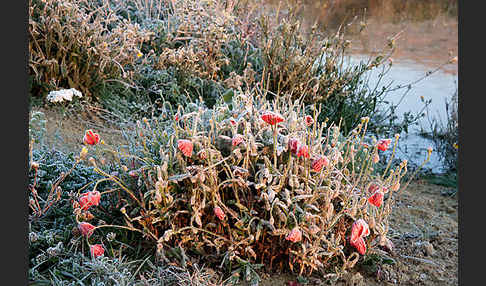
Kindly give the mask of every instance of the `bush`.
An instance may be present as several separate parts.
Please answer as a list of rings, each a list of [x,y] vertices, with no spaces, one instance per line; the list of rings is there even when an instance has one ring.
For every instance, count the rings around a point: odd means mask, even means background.
[[[266,270],[289,269],[306,275],[316,271],[338,276],[356,264],[360,257],[354,246],[359,239],[355,237],[350,241],[350,232],[357,221],[364,220],[370,231],[369,236],[362,236],[361,254],[373,252],[376,247],[391,247],[387,238],[388,220],[400,182],[407,170],[407,163],[403,162],[394,168],[389,163],[381,174],[374,169],[380,150],[387,150],[391,141],[364,140],[369,118],[365,118],[345,137],[336,125],[316,122],[320,110],[316,107],[312,114],[306,114],[302,104],[284,96],[271,103],[266,101],[262,92],[254,89],[253,93],[236,93],[231,99],[231,105],[219,102],[212,110],[194,103],[168,112],[151,122],[146,119],[138,123],[138,131],[130,138],[133,143],[129,162],[126,154],[120,154],[119,175],[114,176],[104,171],[95,159],[90,159],[96,170],[115,186],[117,191],[102,196],[101,200],[108,200],[119,207],[113,210],[125,219],[124,226],[108,225],[94,228],[122,227],[138,232],[157,247],[157,254],[163,261],[179,263],[183,266],[190,263],[198,256],[210,265],[221,265],[235,279],[251,274],[262,263],[268,266]],[[274,126],[264,122],[270,110],[282,115],[283,121]],[[76,221],[80,221],[81,210],[76,210]],[[397,144],[395,139],[391,161]]]
[[[32,80],[31,92],[32,96],[43,96],[50,90],[62,88],[75,88],[81,91],[84,95],[89,96],[93,94],[95,86],[107,79],[122,78],[129,80],[132,75],[133,66],[138,59],[141,44],[148,39],[149,35],[136,24],[121,20],[110,7],[107,1],[65,0],[50,0],[46,1],[30,0],[29,5],[29,74]]]

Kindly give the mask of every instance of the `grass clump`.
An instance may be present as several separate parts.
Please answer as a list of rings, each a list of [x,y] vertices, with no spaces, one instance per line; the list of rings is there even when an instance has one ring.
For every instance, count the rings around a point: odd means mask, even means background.
[[[130,70],[138,59],[141,45],[149,36],[138,24],[120,20],[115,11],[110,8],[108,1],[96,1],[74,0],[65,1],[53,0],[46,1],[30,0],[29,5],[29,73],[32,78],[31,95],[44,97],[46,92],[61,88],[75,88],[87,96],[92,96],[94,87],[106,79],[121,78],[130,79],[134,73]]]

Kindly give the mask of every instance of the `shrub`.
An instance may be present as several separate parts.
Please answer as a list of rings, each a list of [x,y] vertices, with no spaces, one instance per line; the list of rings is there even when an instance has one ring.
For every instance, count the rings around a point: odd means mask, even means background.
[[[36,96],[43,96],[45,92],[60,88],[75,88],[79,90],[86,96],[91,96],[95,86],[104,80],[115,78],[123,78],[129,80],[132,76],[131,68],[138,59],[137,55],[140,51],[140,46],[149,36],[138,24],[120,20],[115,11],[110,8],[108,1],[67,0],[69,1],[51,0],[46,1],[32,0],[29,3],[29,74],[32,79],[31,95]]]
[[[231,105],[220,102],[211,109],[193,103],[165,113],[151,122],[147,119],[138,123],[138,130],[132,137],[132,155],[120,154],[119,175],[114,175],[104,171],[94,158],[90,160],[96,171],[113,184],[114,191],[103,195],[101,200],[110,201],[119,207],[112,210],[125,219],[124,225],[107,225],[95,227],[96,231],[112,227],[126,228],[141,234],[157,247],[157,253],[162,261],[179,263],[184,266],[200,256],[206,264],[223,266],[227,273],[233,270],[234,279],[247,275],[261,263],[267,264],[267,270],[288,269],[304,274],[320,271],[331,277],[336,277],[355,265],[361,254],[369,253],[379,246],[391,248],[390,242],[386,237],[395,194],[400,188],[400,182],[407,170],[406,161],[393,168],[391,162],[398,140],[368,140],[365,135],[369,118],[363,118],[356,128],[344,137],[337,125],[317,122],[320,109],[316,105],[312,114],[306,114],[301,102],[294,102],[288,97],[278,97],[270,103],[259,89],[252,92],[236,93],[231,99]],[[394,149],[390,161],[382,173],[376,171],[374,158],[389,147]],[[275,115],[283,121],[274,125],[268,124]],[[83,211],[78,209],[75,213],[76,221],[80,221]],[[361,234],[351,230],[362,226]],[[369,225],[369,236],[365,230]]]

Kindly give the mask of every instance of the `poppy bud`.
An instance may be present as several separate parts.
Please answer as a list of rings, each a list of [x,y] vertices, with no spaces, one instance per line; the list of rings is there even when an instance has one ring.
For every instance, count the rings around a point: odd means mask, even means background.
[[[223,211],[220,207],[216,206],[214,209],[214,213],[220,220],[224,220],[225,216],[225,215]]]
[[[95,145],[99,143],[100,139],[100,138],[99,134],[96,133],[91,130],[87,130],[83,138],[83,142],[88,145]]]
[[[291,231],[286,237],[285,239],[295,243],[301,241],[302,237],[302,234],[299,228],[297,227],[296,227],[291,230]]]

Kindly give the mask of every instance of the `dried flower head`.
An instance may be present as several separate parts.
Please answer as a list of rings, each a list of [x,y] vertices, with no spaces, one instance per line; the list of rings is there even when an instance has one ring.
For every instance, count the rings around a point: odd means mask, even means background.
[[[316,159],[312,161],[311,166],[311,167],[314,172],[318,172],[323,168],[321,167],[326,167],[329,163],[329,161],[327,157],[325,156],[321,156]]]
[[[299,140],[294,138],[290,138],[288,142],[289,149],[291,153],[296,155],[298,151],[300,146],[300,142]]]
[[[236,134],[232,139],[232,146],[237,146],[242,142],[244,141],[244,137],[240,134]]]
[[[74,96],[78,97],[82,97],[82,93],[79,91],[73,88],[69,89],[64,89],[56,91],[51,91],[47,96],[47,100],[52,103],[67,101],[72,101],[73,97]]]

